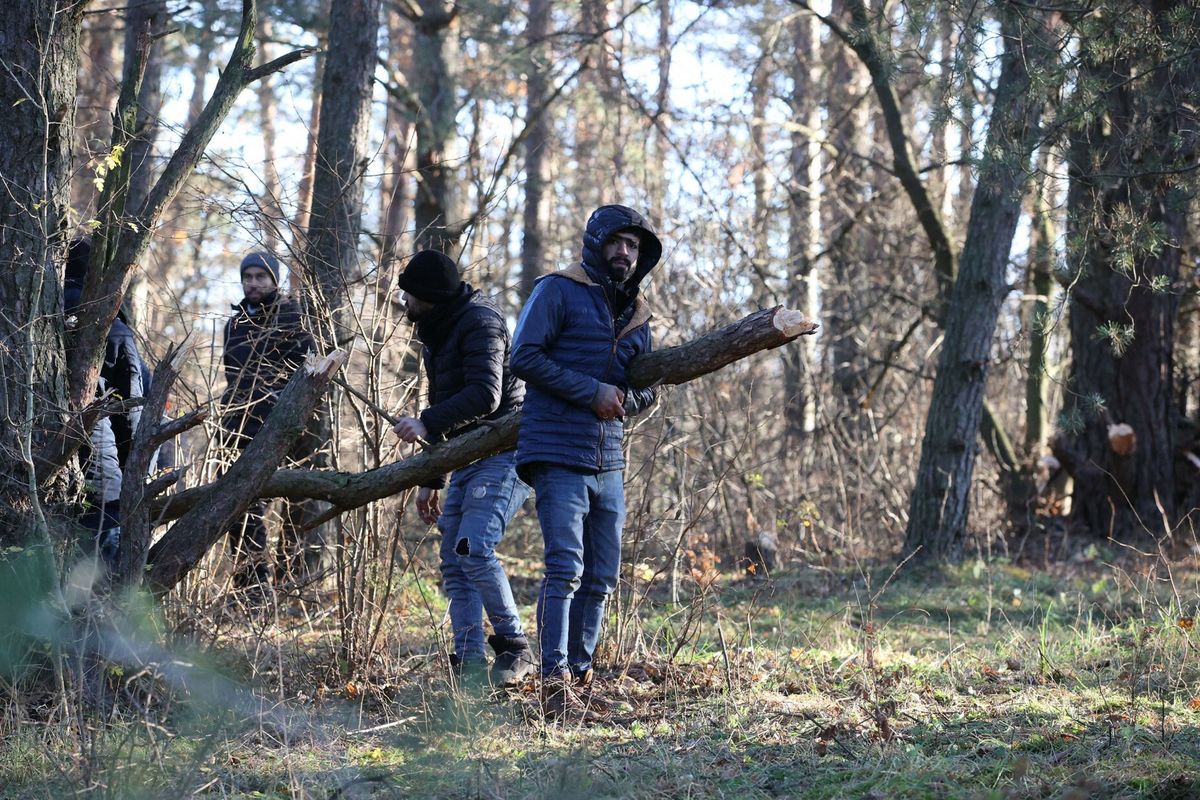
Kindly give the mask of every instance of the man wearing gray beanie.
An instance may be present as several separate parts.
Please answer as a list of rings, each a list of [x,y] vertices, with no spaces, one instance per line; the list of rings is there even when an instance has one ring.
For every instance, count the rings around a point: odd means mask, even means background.
[[[227,444],[238,450],[244,450],[275,406],[277,396],[303,361],[307,352],[316,348],[312,336],[304,329],[302,312],[298,303],[279,294],[280,266],[276,256],[259,250],[246,255],[239,266],[243,296],[225,325],[223,360],[226,382],[221,404],[223,411],[221,421]],[[262,500],[256,500],[229,532],[230,548],[235,561],[234,588],[252,590],[262,594],[268,582],[266,543],[265,508]],[[299,542],[287,540],[294,535],[295,526],[285,524],[276,559],[276,575],[281,578],[297,570],[300,553]],[[312,446],[303,437],[288,458],[294,461],[307,455]]]

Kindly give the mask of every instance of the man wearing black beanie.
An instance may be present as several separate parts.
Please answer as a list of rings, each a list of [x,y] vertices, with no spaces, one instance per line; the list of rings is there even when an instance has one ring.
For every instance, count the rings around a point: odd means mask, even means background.
[[[233,307],[234,312],[225,325],[223,360],[227,386],[222,397],[222,423],[228,445],[244,451],[274,407],[277,396],[315,344],[311,336],[302,326],[302,310],[297,303],[279,295],[280,270],[278,260],[268,252],[252,252],[241,260],[240,273],[244,299]],[[256,500],[229,532],[230,547],[235,561],[234,587],[261,590],[267,584],[265,508],[262,500]],[[296,526],[286,524],[279,544],[276,572],[281,576],[298,569],[299,543],[286,539]],[[311,447],[303,438],[289,458],[295,460],[308,454],[298,451]]]
[[[514,686],[534,669],[532,652],[520,620],[508,579],[495,553],[508,522],[529,494],[529,488],[515,476],[515,454],[511,451],[484,459],[453,473],[442,507],[438,492],[447,484],[444,477],[420,488],[416,501],[420,518],[428,524],[437,523],[442,534],[440,559],[443,587],[449,599],[455,650],[450,657],[455,672],[464,678],[480,674],[486,664],[482,617],[485,610],[495,632],[487,639],[496,655],[490,675],[493,686]],[[455,263],[443,253],[426,250],[413,255],[399,279],[409,319],[416,325],[429,387],[429,405],[416,417],[401,417],[393,430],[405,442],[450,439],[476,427],[482,420],[499,418],[521,407],[525,386],[508,370],[509,335],[503,315],[493,303],[460,278]]]

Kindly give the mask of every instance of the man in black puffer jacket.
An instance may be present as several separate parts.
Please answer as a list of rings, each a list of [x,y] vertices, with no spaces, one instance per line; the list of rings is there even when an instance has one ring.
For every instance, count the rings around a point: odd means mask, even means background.
[[[515,476],[515,453],[511,451],[484,459],[452,474],[443,508],[438,500],[445,478],[418,489],[417,512],[425,523],[437,523],[442,534],[440,561],[444,589],[449,599],[455,649],[450,659],[457,673],[481,671],[485,663],[482,616],[485,609],[495,633],[487,639],[497,655],[490,674],[494,686],[514,686],[535,667],[506,574],[495,553],[507,524],[529,494],[529,488]],[[393,430],[405,442],[451,438],[522,407],[525,386],[508,369],[510,339],[505,320],[496,306],[459,277],[455,263],[443,253],[423,250],[412,258],[399,279],[409,319],[416,323],[429,387],[429,406],[416,417],[402,417]]]
[[[302,312],[298,304],[279,295],[279,261],[270,253],[254,252],[242,259],[240,270],[244,299],[233,307],[235,312],[225,325],[223,360],[227,386],[222,397],[222,425],[229,445],[243,451],[275,406],[277,396],[314,346],[312,336],[302,327]],[[263,587],[267,580],[265,510],[263,501],[257,499],[229,532],[230,545],[235,561],[234,583],[236,588]],[[278,570],[281,576],[291,569],[298,556],[299,543],[280,539]],[[302,438],[289,456],[293,462],[308,454],[311,444]],[[293,526],[285,525],[285,535]]]

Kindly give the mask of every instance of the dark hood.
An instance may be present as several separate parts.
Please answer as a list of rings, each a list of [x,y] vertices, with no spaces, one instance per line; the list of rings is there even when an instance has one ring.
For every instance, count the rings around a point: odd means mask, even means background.
[[[635,210],[622,205],[605,205],[596,209],[589,218],[584,232],[582,258],[584,266],[596,281],[607,288],[612,285],[604,265],[601,251],[603,243],[613,234],[623,230],[634,230],[641,239],[638,261],[632,273],[620,287],[616,287],[617,298],[613,305],[623,307],[636,295],[641,282],[660,260],[662,253],[662,245],[647,219]]]

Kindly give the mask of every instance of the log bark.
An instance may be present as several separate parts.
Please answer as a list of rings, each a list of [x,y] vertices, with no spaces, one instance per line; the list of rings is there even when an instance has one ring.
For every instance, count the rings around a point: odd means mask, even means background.
[[[154,369],[154,376],[130,450],[121,491],[122,527],[120,558],[114,578],[115,585],[124,586],[135,584],[145,569],[153,526],[146,502],[175,481],[159,479],[148,483],[143,476],[147,476],[156,450],[167,440],[189,428],[202,423],[208,416],[207,408],[203,408],[166,423],[161,422],[170,392],[192,350],[193,343],[190,336],[177,347],[171,347]]]
[[[333,377],[348,357],[343,350],[322,358],[311,357],[309,362],[297,372],[281,393],[274,409],[259,432],[227,473],[208,487],[205,497],[209,502],[194,503],[167,535],[153,546],[148,555],[149,569],[147,581],[152,592],[160,598],[182,579],[245,511],[252,501],[263,494],[262,490],[280,463],[306,429],[307,424]]]
[[[259,497],[314,498],[334,504],[336,512],[344,512],[413,487],[485,457],[516,446],[520,415],[516,412],[479,429],[428,448],[412,457],[361,473],[292,469],[278,470],[260,485]],[[688,382],[759,351],[777,348],[803,335],[816,333],[818,325],[796,311],[778,307],[757,312],[690,342],[640,356],[631,363],[628,373],[631,384],[637,387]],[[208,506],[217,495],[227,502],[220,482],[166,497],[157,505],[162,519],[169,520]]]

